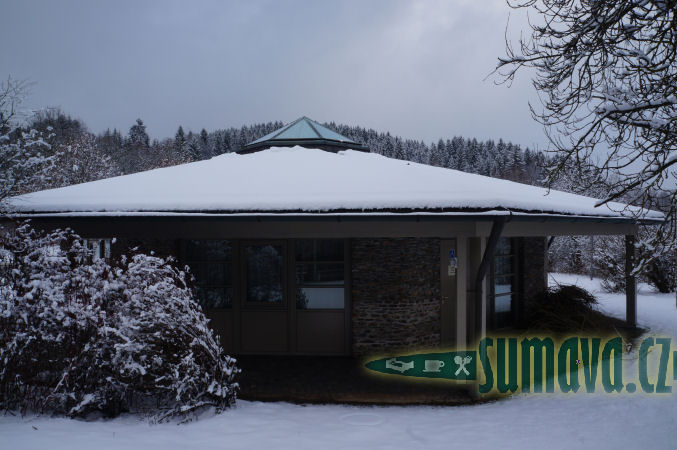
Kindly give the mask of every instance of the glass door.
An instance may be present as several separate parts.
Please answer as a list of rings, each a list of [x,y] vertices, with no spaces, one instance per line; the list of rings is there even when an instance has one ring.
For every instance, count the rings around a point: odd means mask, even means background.
[[[247,241],[241,245],[241,277],[240,340],[242,353],[286,353],[290,351],[290,317],[287,298],[287,276],[288,266],[286,262],[287,254],[286,243],[282,241]]]
[[[249,305],[270,306],[285,306],[284,271],[284,249],[281,244],[264,243],[245,245],[244,252],[245,278],[245,303]]]

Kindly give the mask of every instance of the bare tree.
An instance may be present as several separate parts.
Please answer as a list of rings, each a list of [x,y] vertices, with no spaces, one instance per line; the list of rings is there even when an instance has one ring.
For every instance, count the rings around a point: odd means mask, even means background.
[[[53,158],[45,155],[49,147],[41,132],[33,129],[26,129],[21,127],[22,122],[25,118],[20,106],[28,94],[30,84],[25,81],[20,81],[8,77],[6,81],[0,83],[0,212],[3,208],[4,200],[9,196],[23,193],[39,187],[42,179],[46,176],[49,166]]]
[[[539,94],[541,106],[530,105],[533,117],[543,125],[558,157],[550,168],[548,180],[551,184],[572,165],[583,171],[590,165],[598,165],[597,176],[591,183],[604,188],[600,205],[619,200],[641,206],[645,211],[625,209],[626,213],[641,217],[648,209],[661,207],[656,199],[670,199],[664,210],[669,218],[643,245],[652,250],[640,262],[640,268],[654,259],[675,251],[677,236],[677,61],[677,0],[507,0],[510,7],[537,13],[535,20],[530,22],[530,32],[520,38],[516,45],[506,36],[507,55],[499,59],[497,69],[502,81],[510,83],[521,68],[535,69],[532,84]]]
[[[43,189],[54,188],[87,182],[121,175],[121,171],[110,157],[103,152],[101,148],[96,145],[96,139],[93,134],[85,132],[68,137],[63,143],[54,146],[58,156],[55,158],[53,167],[50,173],[50,179],[45,182]]]

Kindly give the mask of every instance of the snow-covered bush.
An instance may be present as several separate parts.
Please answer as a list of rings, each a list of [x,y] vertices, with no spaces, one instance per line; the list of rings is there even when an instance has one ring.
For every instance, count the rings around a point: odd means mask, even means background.
[[[76,234],[69,230],[38,234],[27,225],[23,225],[0,238],[0,407],[83,417],[95,412],[110,416],[125,412],[145,412],[160,420],[175,415],[184,416],[202,407],[213,406],[219,411],[235,402],[237,388],[235,360],[225,355],[207,324],[207,320],[186,284],[185,274],[175,268],[169,260],[138,253],[113,265],[103,259],[93,259]]]
[[[583,273],[590,271],[590,266],[589,251],[590,246],[586,236],[556,236],[552,242],[548,249],[548,266],[550,271],[568,273]]]
[[[668,293],[677,291],[677,250],[675,250],[658,259],[653,260],[647,267],[646,272],[646,276],[650,284],[652,284],[660,293]]]
[[[625,290],[625,237],[621,235],[610,235],[608,236],[596,236],[592,239],[588,236],[557,236],[548,250],[548,267],[550,271],[582,274],[600,277],[602,281],[602,288],[608,292],[621,292]],[[677,251],[666,252],[662,257],[651,259],[645,255],[654,251],[648,243],[652,229],[641,228],[638,237],[638,242],[636,251],[638,259],[650,261],[646,266],[636,268],[638,281],[647,282],[660,292],[665,293],[674,292],[677,288]]]
[[[607,292],[623,292],[626,286],[625,271],[625,240],[624,236],[603,236],[598,238],[600,243],[595,248],[594,255],[594,263],[596,275],[602,278],[602,288]]]

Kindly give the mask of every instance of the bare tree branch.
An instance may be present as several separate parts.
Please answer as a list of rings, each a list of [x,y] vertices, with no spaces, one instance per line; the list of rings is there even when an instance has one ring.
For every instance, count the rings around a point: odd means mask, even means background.
[[[594,191],[601,198],[600,205],[616,201],[631,202],[646,209],[660,208],[669,219],[649,238],[640,244],[652,248],[652,257],[639,262],[643,265],[677,248],[677,178],[675,170],[677,159],[677,0],[508,0],[509,7],[537,13],[538,21],[529,23],[530,33],[513,43],[506,37],[506,56],[499,58],[496,69],[500,82],[511,82],[519,70],[526,67],[536,71],[532,82],[543,104],[537,109],[530,105],[533,117],[544,126],[557,158],[549,170],[548,183],[555,183],[572,170],[590,175],[582,188]],[[596,169],[590,169],[594,155],[603,155]],[[639,219],[643,214],[634,212]]]

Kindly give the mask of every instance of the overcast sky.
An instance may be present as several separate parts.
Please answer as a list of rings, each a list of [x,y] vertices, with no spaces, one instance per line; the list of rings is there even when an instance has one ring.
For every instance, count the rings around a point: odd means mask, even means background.
[[[530,118],[527,101],[537,101],[526,72],[510,87],[494,85],[495,78],[485,79],[504,50],[504,33],[510,10],[502,0],[393,1],[182,1],[62,1],[3,0],[0,9],[0,39],[4,44],[0,60],[0,75],[35,81],[28,107],[56,106],[85,122],[94,133],[116,127],[126,132],[137,117],[143,118],[153,139],[173,136],[179,124],[196,131],[278,120],[289,122],[304,114],[316,120],[358,125],[428,142],[456,135],[484,139],[500,137],[525,146],[544,146],[546,140],[540,126]],[[509,29],[516,33],[525,22],[512,13]]]

